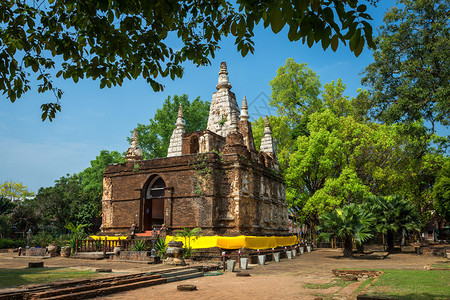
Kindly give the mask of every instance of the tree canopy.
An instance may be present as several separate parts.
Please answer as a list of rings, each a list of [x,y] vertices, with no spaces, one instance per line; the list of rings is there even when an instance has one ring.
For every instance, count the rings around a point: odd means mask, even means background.
[[[0,185],[0,196],[2,196],[14,202],[14,201],[23,200],[29,197],[35,196],[33,192],[28,190],[28,188],[20,182],[8,181]]]
[[[134,0],[114,1],[41,0],[37,1],[4,0],[0,8],[0,37],[2,46],[0,50],[0,89],[12,103],[31,89],[33,77],[37,77],[38,92],[53,92],[55,100],[42,105],[42,119],[52,120],[61,108],[60,100],[64,92],[54,85],[52,76],[70,78],[75,82],[84,78],[99,79],[101,88],[121,85],[125,79],[135,79],[142,76],[157,92],[164,88],[157,80],[161,77],[177,78],[183,75],[182,62],[190,61],[197,65],[207,65],[214,56],[222,39],[230,35],[234,37],[237,51],[244,56],[254,51],[254,30],[259,23],[278,34],[285,26],[289,27],[288,37],[290,41],[300,40],[310,46],[320,42],[324,49],[331,47],[335,51],[340,43],[347,45],[356,56],[360,54],[365,44],[373,48],[371,17],[366,11],[367,7],[358,0],[268,1],[238,0],[234,3],[223,1],[164,0],[155,2]]]
[[[448,158],[438,175],[435,183],[433,189],[434,207],[440,216],[447,220],[450,220],[450,161]]]
[[[369,109],[367,102],[371,95],[366,91],[358,90],[358,95],[353,98],[347,97],[345,83],[340,79],[322,85],[317,75],[304,64],[299,64],[289,58],[285,65],[280,68],[271,83],[272,95],[271,105],[277,107],[278,115],[270,117],[274,140],[282,171],[286,180],[287,200],[292,212],[309,223],[319,223],[319,216],[349,203],[363,203],[369,196],[376,195],[386,196],[397,194],[414,205],[414,209],[420,212],[421,222],[430,219],[436,211],[432,193],[436,176],[446,160],[445,139],[427,132],[423,120],[405,124],[390,124],[376,122],[367,115]],[[261,118],[253,122],[253,132],[258,147],[264,126]]]
[[[149,159],[161,157],[166,157],[169,145],[171,135],[176,127],[175,125],[180,104],[182,105],[183,115],[185,122],[185,128],[186,132],[192,132],[206,129],[210,106],[209,102],[200,100],[199,96],[190,102],[187,95],[185,94],[180,96],[176,95],[167,97],[163,103],[163,107],[157,110],[153,118],[149,120],[150,124],[146,125],[138,123],[137,128],[139,144],[143,152],[143,159]],[[131,137],[128,137],[128,141],[131,141]]]
[[[379,36],[375,39],[378,49],[374,51],[374,62],[365,68],[364,75],[362,82],[369,87],[373,96],[369,98],[372,115],[385,122],[413,122],[423,119],[431,123],[430,131],[434,133],[436,122],[448,126],[450,121],[450,90],[449,86],[450,74],[449,19],[449,6],[447,0],[398,0],[399,7],[393,7],[386,14],[384,18],[385,25],[381,27]]]

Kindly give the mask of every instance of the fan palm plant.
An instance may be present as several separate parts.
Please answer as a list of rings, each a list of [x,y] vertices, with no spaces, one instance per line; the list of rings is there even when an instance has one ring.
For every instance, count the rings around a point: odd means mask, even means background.
[[[408,232],[413,231],[420,231],[420,226],[419,217],[412,203],[400,196],[396,195],[390,196],[382,196],[372,197],[368,199],[373,212],[377,217],[376,227],[377,231],[387,236],[387,241],[388,251],[392,252],[394,248],[394,234],[399,231],[404,231]]]
[[[322,215],[320,217],[321,223],[316,229],[322,231],[319,236],[319,239],[323,239],[327,241],[334,237],[338,237],[343,240],[344,248],[344,257],[352,257],[353,239],[358,246],[363,242],[373,237],[372,230],[371,228],[375,221],[373,214],[369,212],[362,207],[352,203],[343,207]]]

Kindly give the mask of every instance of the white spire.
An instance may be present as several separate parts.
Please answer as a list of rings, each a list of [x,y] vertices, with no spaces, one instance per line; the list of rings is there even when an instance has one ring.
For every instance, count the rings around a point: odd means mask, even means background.
[[[184,121],[183,116],[182,104],[180,103],[179,107],[177,120],[176,124],[177,128],[182,128],[183,126],[183,129],[185,125]]]
[[[232,86],[231,85],[229,82],[229,81],[226,62],[221,62],[219,74],[219,78],[216,87],[217,90],[224,89],[231,89]]]
[[[279,169],[277,157],[273,139],[268,116],[266,116],[265,121],[265,127],[261,143],[260,151],[271,155],[273,160],[274,168],[278,171]]]
[[[240,120],[244,121],[248,121],[249,117],[248,112],[248,107],[247,103],[246,96],[244,96],[241,107],[241,111]]]
[[[230,126],[230,132],[236,132],[238,129],[236,114],[236,110],[235,112],[233,109],[232,114]]]
[[[217,90],[212,97],[209,115],[207,129],[221,136],[226,137],[231,130],[231,124],[232,112],[235,111],[236,115],[236,120],[239,121],[239,116],[240,114],[238,104],[237,105],[235,94],[231,90],[231,85],[228,78],[227,66],[225,62],[222,62],[220,66],[219,77],[216,87]]]
[[[176,127],[174,130],[170,139],[170,140],[167,157],[180,156],[182,155],[182,137],[185,132],[185,125],[183,117],[183,112],[181,103],[180,102],[176,124],[175,123]]]

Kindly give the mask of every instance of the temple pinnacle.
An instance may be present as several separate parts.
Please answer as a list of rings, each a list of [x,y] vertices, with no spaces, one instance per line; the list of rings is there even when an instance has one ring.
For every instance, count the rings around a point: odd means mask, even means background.
[[[249,117],[248,112],[248,107],[247,103],[246,96],[244,96],[241,107],[241,111],[240,120],[244,121],[248,121]]]
[[[232,86],[231,85],[229,82],[227,68],[226,62],[221,62],[219,74],[218,85],[217,83],[216,88],[217,90],[224,89],[231,89]]]
[[[177,120],[175,126],[176,124],[177,128],[184,128],[184,121],[183,114],[182,105],[181,102],[179,107]]]

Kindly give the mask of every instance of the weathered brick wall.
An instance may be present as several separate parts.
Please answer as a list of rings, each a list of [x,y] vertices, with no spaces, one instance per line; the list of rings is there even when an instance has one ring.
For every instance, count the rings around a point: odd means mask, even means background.
[[[219,234],[228,235],[251,234],[258,235],[287,233],[287,212],[284,195],[284,183],[279,174],[246,157],[235,154],[226,154],[209,153],[123,163],[109,166],[105,171],[103,205],[103,221],[102,230],[106,232],[126,232],[134,222],[140,231],[143,226],[143,205],[148,184],[156,174],[162,177],[166,185],[165,196],[165,223],[170,232],[185,227],[202,227],[206,234]]]

